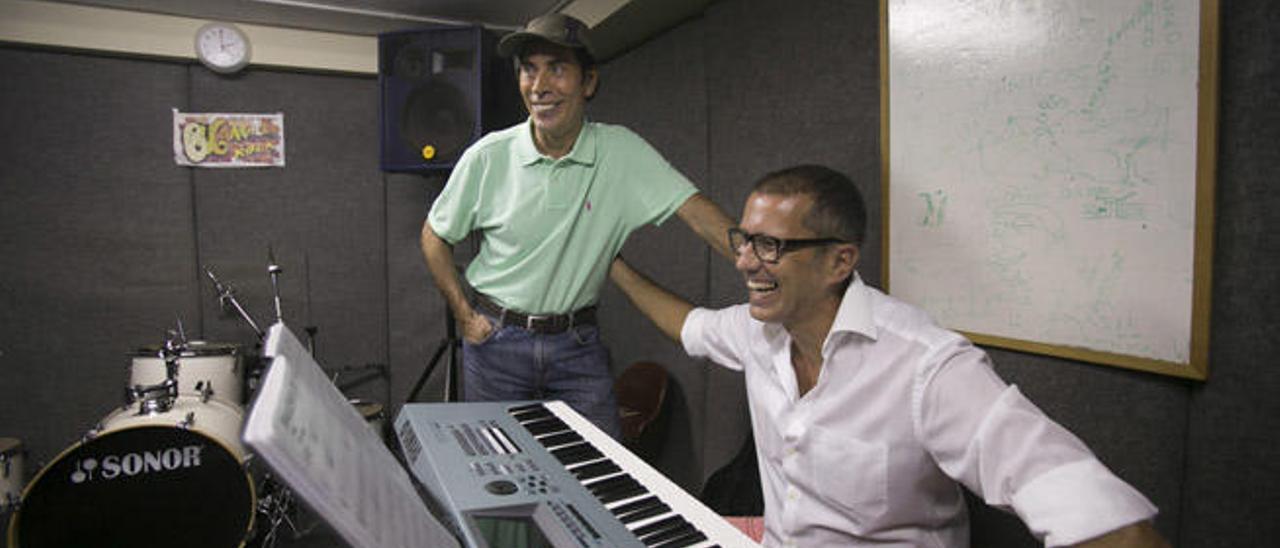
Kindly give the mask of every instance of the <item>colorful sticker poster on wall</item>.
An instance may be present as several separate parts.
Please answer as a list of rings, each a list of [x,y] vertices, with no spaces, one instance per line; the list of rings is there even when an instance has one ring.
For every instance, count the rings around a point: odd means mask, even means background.
[[[266,167],[283,167],[285,163],[285,147],[283,113],[265,114],[219,113],[184,113],[173,109],[173,146],[177,165],[219,168]]]

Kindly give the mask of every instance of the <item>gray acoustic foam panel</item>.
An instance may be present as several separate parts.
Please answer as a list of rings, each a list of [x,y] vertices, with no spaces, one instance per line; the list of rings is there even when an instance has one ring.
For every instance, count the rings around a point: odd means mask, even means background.
[[[600,90],[587,109],[592,120],[623,125],[640,134],[705,194],[714,198],[713,183],[707,176],[706,160],[708,156],[701,26],[695,22],[676,28],[661,39],[612,61],[602,69]],[[702,447],[713,444],[704,428],[703,394],[708,365],[689,359],[678,345],[664,336],[609,283],[601,295],[602,334],[611,351],[612,367],[616,375],[633,362],[650,361],[663,365],[670,374],[665,422],[653,434],[661,439],[662,453],[654,465],[691,493],[697,493],[704,478],[699,467],[689,464],[702,461]],[[645,226],[634,233],[623,251],[624,257],[641,270],[680,295],[695,302],[705,302],[709,247],[675,215],[659,227]]]
[[[1280,238],[1275,237],[1280,230],[1280,195],[1276,194],[1275,171],[1280,162],[1280,109],[1280,46],[1274,38],[1280,26],[1280,5],[1262,0],[1246,0],[1222,4],[1220,103],[1212,330],[1208,382],[1192,385],[1182,524],[1181,547],[1218,547],[1263,545],[1280,536],[1280,524],[1273,518],[1280,503],[1280,447],[1275,438],[1275,417],[1280,416],[1280,335]]]
[[[872,284],[879,278],[878,243],[875,239],[879,193],[877,150],[879,110],[874,2],[820,2],[797,9],[779,9],[769,2],[741,1],[712,4],[706,15],[706,68],[710,151],[709,166],[715,198],[737,222],[753,183],[769,172],[802,163],[819,163],[852,176],[868,203],[873,237],[863,249],[859,270]],[[742,278],[726,260],[711,262],[709,302],[719,306],[746,301]],[[740,375],[717,372],[711,389],[706,394],[708,409],[725,410],[745,407]],[[741,436],[718,440],[711,467],[723,465],[738,451]],[[709,425],[708,432],[723,431]]]
[[[193,257],[192,196],[188,173],[174,166],[170,147],[171,105],[182,104],[186,87],[185,70],[176,65],[0,47],[0,71],[7,81],[0,89],[0,118],[6,128],[0,136],[0,342],[0,436],[19,437],[30,451],[28,465],[48,460],[75,441],[106,414],[122,403],[131,349],[162,342],[166,329],[176,328],[177,317],[192,321],[198,314]]]
[[[264,326],[274,320],[274,292],[268,270],[269,250],[283,270],[277,278],[284,320],[302,334],[306,327],[316,327],[315,345],[317,360],[326,369],[356,368],[388,361],[386,210],[385,184],[377,165],[377,96],[375,79],[259,70],[228,78],[197,69],[192,74],[192,112],[283,113],[287,166],[280,168],[199,170],[195,172],[197,235],[200,264],[215,269],[221,278],[238,285],[240,298]],[[210,338],[251,343],[254,334],[235,316],[208,305],[205,317]],[[348,395],[384,400],[386,382]],[[203,295],[212,305],[214,293],[210,284],[202,278]]]

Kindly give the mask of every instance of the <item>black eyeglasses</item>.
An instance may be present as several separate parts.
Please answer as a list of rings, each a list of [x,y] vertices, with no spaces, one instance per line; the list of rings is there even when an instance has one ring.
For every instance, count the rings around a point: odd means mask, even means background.
[[[848,243],[844,240],[836,238],[783,239],[761,234],[752,234],[735,227],[728,229],[728,237],[730,248],[737,254],[744,244],[750,243],[754,253],[760,261],[768,263],[777,263],[785,252],[816,246],[827,245],[837,243]]]

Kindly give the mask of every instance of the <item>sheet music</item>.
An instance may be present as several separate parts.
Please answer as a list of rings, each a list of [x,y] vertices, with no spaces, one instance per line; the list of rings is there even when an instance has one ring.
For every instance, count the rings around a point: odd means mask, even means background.
[[[372,429],[323,372],[297,338],[281,322],[270,327],[264,352],[272,361],[245,425],[244,442],[303,500],[354,548],[384,548],[459,547],[456,538],[432,516],[413,485],[410,477]]]

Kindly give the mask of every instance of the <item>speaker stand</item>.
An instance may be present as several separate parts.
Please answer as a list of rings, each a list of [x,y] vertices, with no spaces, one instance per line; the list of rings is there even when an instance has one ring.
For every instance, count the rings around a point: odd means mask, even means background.
[[[413,387],[407,398],[405,403],[413,403],[426,382],[437,367],[445,353],[448,352],[448,362],[445,374],[444,401],[449,402],[458,401],[457,386],[458,362],[461,349],[461,341],[457,336],[457,330],[454,316],[450,308],[446,304],[445,311],[446,335],[439,343],[431,359]]]

